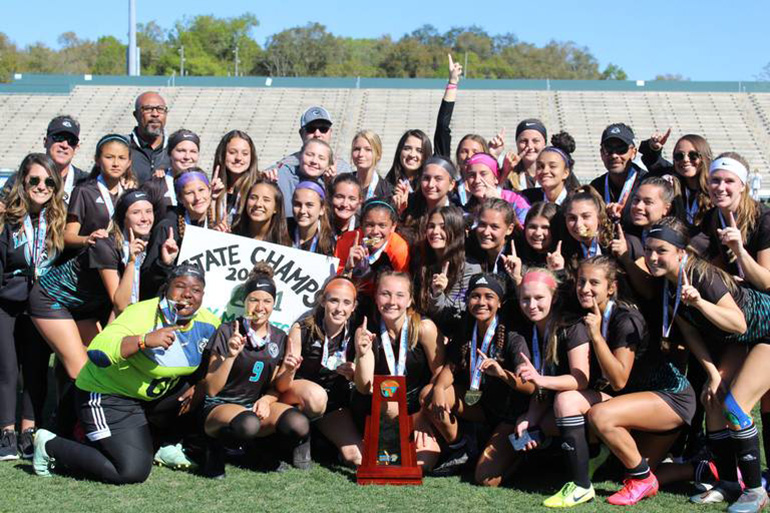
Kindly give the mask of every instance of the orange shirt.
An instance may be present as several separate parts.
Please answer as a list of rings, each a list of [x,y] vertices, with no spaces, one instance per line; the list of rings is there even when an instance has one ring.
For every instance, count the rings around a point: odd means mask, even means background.
[[[390,269],[401,272],[409,272],[409,247],[405,240],[394,231],[389,237],[386,248],[377,260],[371,266],[371,271],[360,277],[353,275],[353,280],[359,287],[359,292],[372,296],[374,292],[374,279],[379,271]],[[338,238],[334,256],[339,259],[338,274],[342,274],[351,249],[354,245],[358,234],[359,240],[363,240],[364,236],[361,229],[345,232]]]

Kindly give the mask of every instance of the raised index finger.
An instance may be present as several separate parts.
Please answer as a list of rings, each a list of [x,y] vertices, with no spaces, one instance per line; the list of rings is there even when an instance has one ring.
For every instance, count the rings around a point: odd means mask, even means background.
[[[442,269],[442,274],[446,276],[448,272],[450,262],[448,261],[446,261],[443,266]]]
[[[168,230],[168,239],[171,240],[173,239],[173,231],[172,227],[169,227]]]
[[[515,243],[514,239],[513,241],[512,239],[510,243],[511,249],[511,256],[515,258],[516,256],[517,258],[517,253]]]
[[[732,211],[730,211],[729,214],[729,226],[733,228],[737,228],[737,225],[735,217]]]
[[[132,228],[129,228],[129,242],[133,242],[135,238],[135,236],[134,232]]]
[[[355,233],[355,237],[356,235],[354,246],[358,246],[360,243],[360,232],[357,230]]]
[[[683,284],[686,286],[690,286],[690,284],[689,279],[685,270],[683,269],[682,268],[683,278]]]

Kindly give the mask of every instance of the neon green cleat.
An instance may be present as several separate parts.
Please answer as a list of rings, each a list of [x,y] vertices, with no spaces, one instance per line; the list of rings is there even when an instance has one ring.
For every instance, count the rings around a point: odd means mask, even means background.
[[[175,470],[186,469],[190,469],[196,467],[197,465],[185,455],[181,442],[175,445],[168,445],[160,447],[154,456],[154,462],[159,465],[167,467]]]
[[[544,506],[552,508],[560,508],[571,507],[591,501],[595,498],[595,491],[592,485],[588,488],[584,488],[577,485],[573,482],[567,482],[559,492],[545,500],[543,503]]]

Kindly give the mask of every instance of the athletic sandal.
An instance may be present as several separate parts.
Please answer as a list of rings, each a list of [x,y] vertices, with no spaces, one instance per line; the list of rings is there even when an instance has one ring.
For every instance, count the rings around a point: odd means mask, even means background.
[[[741,496],[742,488],[738,482],[719,481],[711,488],[699,494],[694,495],[689,498],[690,502],[697,504],[713,504],[727,501],[728,502],[736,501]]]
[[[165,466],[174,470],[185,469],[191,469],[197,465],[185,455],[181,442],[175,445],[168,445],[160,447],[154,456],[154,462],[160,466]]]
[[[575,482],[567,482],[559,492],[543,501],[543,506],[551,508],[560,508],[571,507],[591,501],[595,498],[595,491],[592,485],[587,488],[580,487]]]
[[[39,429],[35,434],[33,445],[34,445],[33,468],[36,475],[43,477],[50,477],[53,467],[54,459],[47,454],[45,447],[46,443],[57,436],[53,433],[44,429]]]
[[[761,487],[757,488],[745,489],[737,500],[727,508],[727,513],[753,513],[761,511],[767,505],[768,499],[768,495],[765,489]]]
[[[22,459],[26,459],[29,460],[33,458],[34,450],[34,445],[33,447],[35,432],[35,428],[29,428],[21,432],[19,436],[18,441],[18,451]]]
[[[659,487],[657,478],[651,473],[646,479],[633,479],[629,478],[624,480],[624,487],[619,491],[608,498],[607,503],[614,505],[633,505],[645,498],[653,496],[657,494]]]

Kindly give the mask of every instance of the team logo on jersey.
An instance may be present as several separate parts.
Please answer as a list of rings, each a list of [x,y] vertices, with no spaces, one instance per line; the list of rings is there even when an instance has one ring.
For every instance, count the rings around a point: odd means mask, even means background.
[[[271,357],[274,358],[278,357],[279,351],[278,345],[274,342],[270,342],[268,345],[268,351]]]
[[[198,346],[198,348],[200,353],[203,353],[208,343],[209,338],[203,338],[199,341]]]
[[[322,347],[322,344],[320,340],[315,340],[312,345],[311,347],[315,348],[316,347]]]
[[[394,380],[387,380],[382,382],[380,386],[381,394],[383,397],[388,398],[394,397],[396,392],[399,387],[398,382]]]

